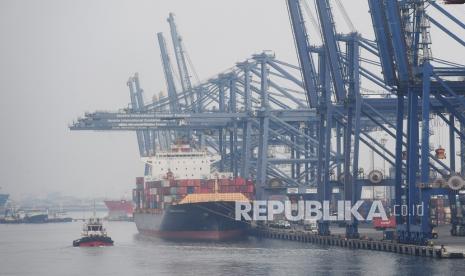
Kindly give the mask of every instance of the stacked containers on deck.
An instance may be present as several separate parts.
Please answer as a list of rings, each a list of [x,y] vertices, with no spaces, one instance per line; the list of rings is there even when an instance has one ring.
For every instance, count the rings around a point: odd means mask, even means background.
[[[250,180],[246,180],[242,178],[238,177],[239,178],[231,179],[219,179],[218,182],[218,192],[221,193],[241,193],[245,195],[247,197],[251,199],[253,198],[254,190],[254,185],[252,181]],[[214,184],[215,180],[211,180]]]
[[[133,202],[135,202],[137,210],[143,208],[144,204],[145,197],[144,194],[144,178],[142,177],[137,177],[136,180],[136,189],[133,189]]]
[[[432,225],[436,225],[436,226],[440,225],[449,224],[451,219],[451,213],[449,201],[447,197],[445,196],[432,196],[430,200],[430,217]]]
[[[141,185],[141,178],[137,178],[136,181],[137,188],[133,192],[133,197],[135,200],[137,208],[148,209],[163,209],[165,205],[176,203],[183,199],[187,194],[206,194],[218,192],[219,193],[240,193],[244,195],[249,199],[253,199],[254,195],[254,184],[252,180],[246,180],[237,176],[237,178],[209,179],[192,179],[178,180],[144,181],[143,177]]]

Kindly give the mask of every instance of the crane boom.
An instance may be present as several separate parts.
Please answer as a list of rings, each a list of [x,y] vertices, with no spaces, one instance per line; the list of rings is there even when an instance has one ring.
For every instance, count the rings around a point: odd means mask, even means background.
[[[180,79],[183,92],[192,91],[192,86],[188,69],[184,50],[182,44],[182,40],[178,33],[176,24],[174,18],[174,14],[170,12],[168,19],[167,19],[169,23],[173,45],[175,51],[175,55],[177,63]],[[192,92],[190,94],[190,104],[194,101]],[[188,97],[186,95],[185,100],[186,107],[189,104]]]
[[[316,77],[316,71],[313,58],[310,52],[310,48],[307,31],[304,22],[300,5],[299,0],[287,0],[288,8],[293,32],[303,79],[306,91],[307,99],[310,107],[316,107],[318,104],[318,83]]]

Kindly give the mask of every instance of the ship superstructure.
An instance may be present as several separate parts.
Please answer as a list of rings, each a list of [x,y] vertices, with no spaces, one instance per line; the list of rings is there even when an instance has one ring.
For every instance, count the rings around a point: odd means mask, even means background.
[[[254,185],[252,181],[237,177],[233,177],[231,173],[217,172],[211,172],[211,158],[205,150],[193,150],[189,145],[179,144],[172,147],[170,151],[161,152],[143,160],[151,166],[150,174],[143,178],[139,177],[136,181],[137,188],[133,191],[137,209],[134,214],[134,219],[140,233],[150,234],[171,239],[195,239],[220,240],[234,238],[243,235],[248,226],[246,222],[234,220],[234,205],[236,201],[250,201],[254,195]]]

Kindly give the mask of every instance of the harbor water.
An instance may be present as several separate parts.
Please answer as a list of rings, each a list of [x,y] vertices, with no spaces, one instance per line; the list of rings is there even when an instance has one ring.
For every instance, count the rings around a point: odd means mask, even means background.
[[[137,233],[134,223],[128,222],[105,222],[108,232],[115,242],[114,247],[88,248],[75,248],[71,246],[73,239],[79,238],[82,222],[69,223],[0,225],[0,275],[143,275],[326,275],[413,275],[463,275],[465,264],[462,260],[441,260],[370,251],[345,249],[334,247],[326,247],[296,242],[250,238],[240,241],[221,243],[170,242],[151,237],[145,237]]]

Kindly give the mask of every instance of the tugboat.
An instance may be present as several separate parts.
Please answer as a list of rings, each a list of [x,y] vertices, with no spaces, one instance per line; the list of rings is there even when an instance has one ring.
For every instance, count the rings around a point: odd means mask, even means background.
[[[81,234],[81,238],[73,241],[73,247],[93,247],[108,246],[112,246],[114,242],[111,237],[107,236],[106,229],[103,227],[102,220],[96,217],[95,201],[94,200],[93,209],[93,217],[88,220],[87,223],[84,223],[82,232]]]
[[[73,241],[73,247],[89,247],[108,246],[112,246],[114,242],[107,234],[105,228],[104,229],[100,219],[95,217],[88,220],[88,222],[84,224],[81,238]]]

